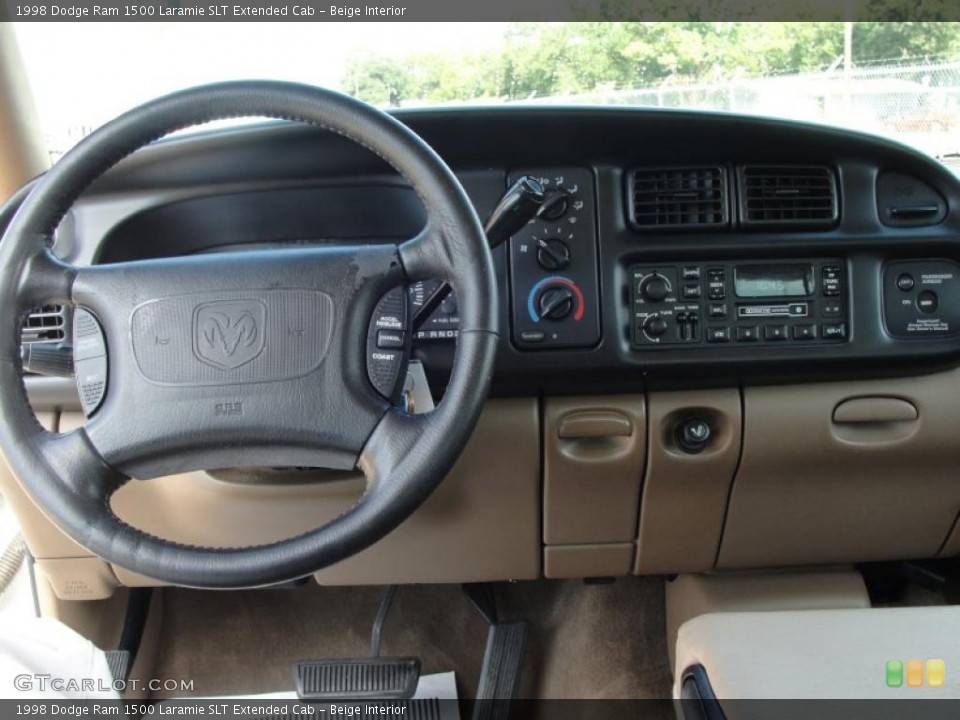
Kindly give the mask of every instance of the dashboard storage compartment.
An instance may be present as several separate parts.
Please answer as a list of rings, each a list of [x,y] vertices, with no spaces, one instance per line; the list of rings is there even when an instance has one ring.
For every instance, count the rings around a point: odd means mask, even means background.
[[[955,521],[960,500],[957,472],[960,450],[956,442],[956,428],[960,422],[960,370],[900,380],[752,388],[744,389],[744,441],[740,466],[732,491],[717,567],[734,568],[834,563],[934,557],[942,550]]]
[[[545,573],[548,577],[584,577],[629,574],[646,447],[646,421],[643,395],[547,398],[544,403],[544,452],[543,539],[546,546]]]

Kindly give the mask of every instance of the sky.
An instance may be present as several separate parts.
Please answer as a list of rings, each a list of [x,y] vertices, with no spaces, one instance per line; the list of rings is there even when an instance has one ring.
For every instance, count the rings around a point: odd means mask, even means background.
[[[60,133],[68,127],[96,126],[149,99],[190,86],[232,79],[282,79],[336,88],[352,56],[373,51],[397,57],[415,50],[483,50],[501,44],[506,23],[178,23],[143,23],[16,23],[16,35],[45,134]]]

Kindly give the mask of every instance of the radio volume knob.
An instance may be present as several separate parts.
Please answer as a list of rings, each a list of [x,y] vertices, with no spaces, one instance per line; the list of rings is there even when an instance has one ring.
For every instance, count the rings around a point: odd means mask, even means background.
[[[639,293],[642,299],[648,302],[654,303],[658,303],[664,300],[669,294],[669,284],[665,278],[657,274],[653,274],[642,281],[639,288]]]

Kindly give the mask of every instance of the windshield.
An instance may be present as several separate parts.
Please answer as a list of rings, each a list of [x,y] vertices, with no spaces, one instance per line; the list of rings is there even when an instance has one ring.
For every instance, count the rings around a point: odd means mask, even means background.
[[[241,78],[269,78],[304,82],[334,88],[382,107],[409,107],[459,104],[552,103],[702,109],[766,115],[842,126],[888,136],[950,163],[960,152],[960,23],[718,23],[305,23],[228,23],[222,25],[158,22],[137,24],[22,23],[15,28],[51,156],[58,157],[91,130],[122,111],[161,94],[197,84]]]

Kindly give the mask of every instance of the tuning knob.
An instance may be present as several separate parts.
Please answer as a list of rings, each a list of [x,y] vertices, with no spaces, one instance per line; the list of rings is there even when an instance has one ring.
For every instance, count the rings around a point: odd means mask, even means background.
[[[574,308],[575,302],[575,295],[569,288],[562,286],[546,287],[540,294],[537,300],[538,313],[541,319],[561,320],[570,315]]]
[[[665,334],[668,328],[667,322],[660,315],[651,315],[643,322],[643,331],[651,338],[657,338]]]
[[[550,272],[561,270],[570,265],[571,259],[571,253],[569,247],[562,241],[558,239],[542,239],[538,241],[538,246],[537,258],[540,265],[545,269]]]
[[[641,297],[648,302],[655,303],[663,301],[669,293],[669,284],[665,278],[657,274],[653,274],[642,281],[639,288],[639,293]]]

